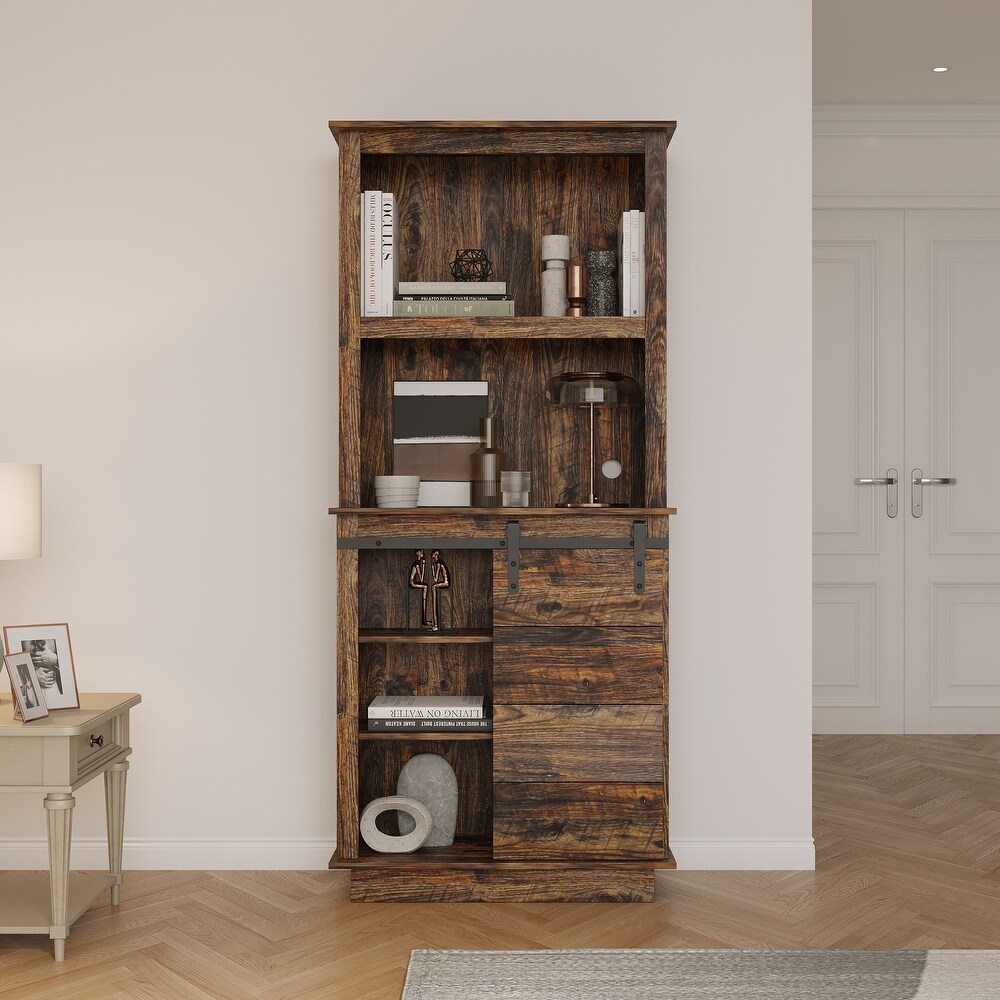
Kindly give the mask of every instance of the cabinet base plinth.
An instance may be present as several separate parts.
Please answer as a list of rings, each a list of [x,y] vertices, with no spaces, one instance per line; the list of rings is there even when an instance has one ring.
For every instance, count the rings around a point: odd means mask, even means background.
[[[351,870],[351,901],[359,902],[652,902],[654,898],[654,869],[646,869],[602,867],[597,869],[573,868],[469,868],[446,870],[395,867],[390,869],[358,868]]]

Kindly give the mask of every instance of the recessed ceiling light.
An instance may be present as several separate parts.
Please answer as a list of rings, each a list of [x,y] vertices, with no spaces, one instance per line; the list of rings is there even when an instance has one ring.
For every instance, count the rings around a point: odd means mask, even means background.
[[[937,66],[932,68],[932,71],[936,73],[943,73],[948,71],[950,67],[946,66]]]

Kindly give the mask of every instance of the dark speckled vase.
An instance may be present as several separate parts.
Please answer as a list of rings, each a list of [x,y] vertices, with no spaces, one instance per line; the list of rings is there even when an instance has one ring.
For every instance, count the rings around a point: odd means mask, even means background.
[[[618,314],[616,278],[617,256],[616,251],[595,249],[588,249],[585,257],[587,269],[587,304],[586,311],[588,316],[613,316]]]

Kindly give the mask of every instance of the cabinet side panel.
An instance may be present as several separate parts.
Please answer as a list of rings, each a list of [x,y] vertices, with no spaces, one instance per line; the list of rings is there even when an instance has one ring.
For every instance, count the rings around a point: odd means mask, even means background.
[[[358,550],[340,549],[337,560],[337,696],[338,854],[342,859],[356,858],[358,851],[358,706],[358,645],[357,641],[358,619]]]
[[[345,507],[358,507],[361,501],[360,478],[360,367],[359,348],[361,267],[360,262],[361,220],[360,153],[360,135],[356,132],[341,132],[340,137],[339,224],[339,387],[340,393],[339,484],[340,506]]]
[[[647,506],[666,506],[666,463],[667,459],[666,388],[666,156],[669,134],[658,130],[647,133],[645,165],[646,210],[646,361],[645,365],[646,413],[646,491],[645,502]]]

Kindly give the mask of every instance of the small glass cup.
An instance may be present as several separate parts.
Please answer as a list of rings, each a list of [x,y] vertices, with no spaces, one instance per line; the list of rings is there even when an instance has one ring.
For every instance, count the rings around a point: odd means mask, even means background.
[[[530,473],[523,471],[503,471],[501,475],[501,483],[502,503],[504,507],[529,507],[530,487]]]

